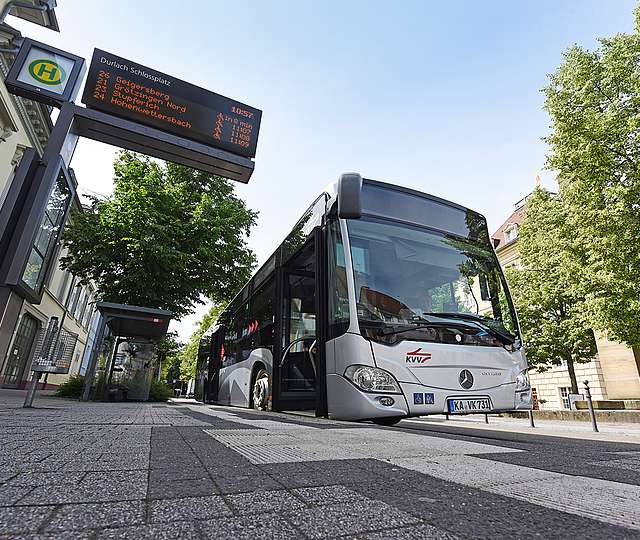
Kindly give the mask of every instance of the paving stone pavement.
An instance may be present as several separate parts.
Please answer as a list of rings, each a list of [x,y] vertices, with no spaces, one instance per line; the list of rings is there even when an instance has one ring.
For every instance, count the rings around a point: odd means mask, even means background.
[[[373,539],[402,538],[640,538],[640,445],[625,444],[420,426],[390,428],[199,405],[102,404],[40,398],[36,409],[22,409],[10,400],[0,401],[0,538],[82,539],[125,538],[181,539],[340,538]]]

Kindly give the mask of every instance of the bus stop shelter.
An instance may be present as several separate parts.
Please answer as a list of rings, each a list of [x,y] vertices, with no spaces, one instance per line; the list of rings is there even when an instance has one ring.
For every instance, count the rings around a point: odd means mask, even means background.
[[[82,398],[84,400],[88,400],[98,365],[99,356],[103,349],[105,339],[108,333],[115,338],[114,352],[105,368],[106,377],[110,380],[119,343],[124,341],[137,342],[156,343],[166,335],[170,321],[173,315],[171,311],[132,305],[103,302],[97,302],[96,307],[100,314],[100,318],[96,332],[96,338],[87,368]]]

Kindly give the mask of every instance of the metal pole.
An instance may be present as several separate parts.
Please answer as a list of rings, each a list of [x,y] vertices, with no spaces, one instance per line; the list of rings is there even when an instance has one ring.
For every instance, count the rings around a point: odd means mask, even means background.
[[[529,410],[528,413],[530,423],[530,427],[534,428],[535,427],[534,420],[533,410]]]
[[[585,388],[588,407],[591,419],[593,429],[594,433],[599,431],[597,425],[595,413],[592,402],[592,398],[589,386],[588,380],[584,381]]]
[[[485,424],[488,424],[489,422],[488,418],[488,414],[486,413],[484,414],[485,420]]]
[[[34,370],[28,389],[23,406],[23,408],[31,408],[33,405],[33,403],[36,392],[38,380],[39,380],[42,372],[35,372]]]

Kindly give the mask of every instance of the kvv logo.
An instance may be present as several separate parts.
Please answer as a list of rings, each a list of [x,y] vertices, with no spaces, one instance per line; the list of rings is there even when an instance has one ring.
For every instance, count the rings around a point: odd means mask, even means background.
[[[431,353],[422,351],[422,348],[419,348],[414,351],[410,351],[406,353],[406,358],[405,360],[407,364],[423,364],[430,360],[431,360]]]
[[[57,63],[48,59],[36,59],[29,64],[28,70],[32,78],[43,84],[51,86],[56,86],[62,84],[66,76],[64,69]]]

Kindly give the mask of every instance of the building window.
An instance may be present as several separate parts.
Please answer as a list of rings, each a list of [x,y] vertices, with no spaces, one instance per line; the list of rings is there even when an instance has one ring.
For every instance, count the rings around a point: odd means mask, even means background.
[[[506,229],[505,230],[505,239],[507,243],[511,242],[517,239],[518,237],[518,225],[516,224],[512,224]]]
[[[87,311],[87,313],[84,325],[88,330],[90,327],[95,314],[97,314],[97,310],[95,306],[97,299],[94,295],[91,299]]]
[[[78,280],[74,280],[75,282],[70,292],[70,295],[68,300],[67,309],[68,313],[73,316],[77,307],[80,295],[82,291],[82,288]]]
[[[75,311],[74,310],[73,315],[76,320],[80,325],[83,318],[89,302],[90,292],[88,288],[82,285]]]
[[[64,302],[65,296],[71,275],[68,271],[62,270],[63,274],[57,294],[57,299],[62,303]]]
[[[561,387],[560,389],[559,387],[560,396],[563,409],[565,409],[569,410],[570,408],[569,393],[570,395],[571,389],[568,387]]]
[[[22,282],[32,290],[38,292],[41,288],[50,262],[54,253],[54,247],[58,237],[71,196],[64,174],[60,174],[48,202],[26,265],[22,275]]]

